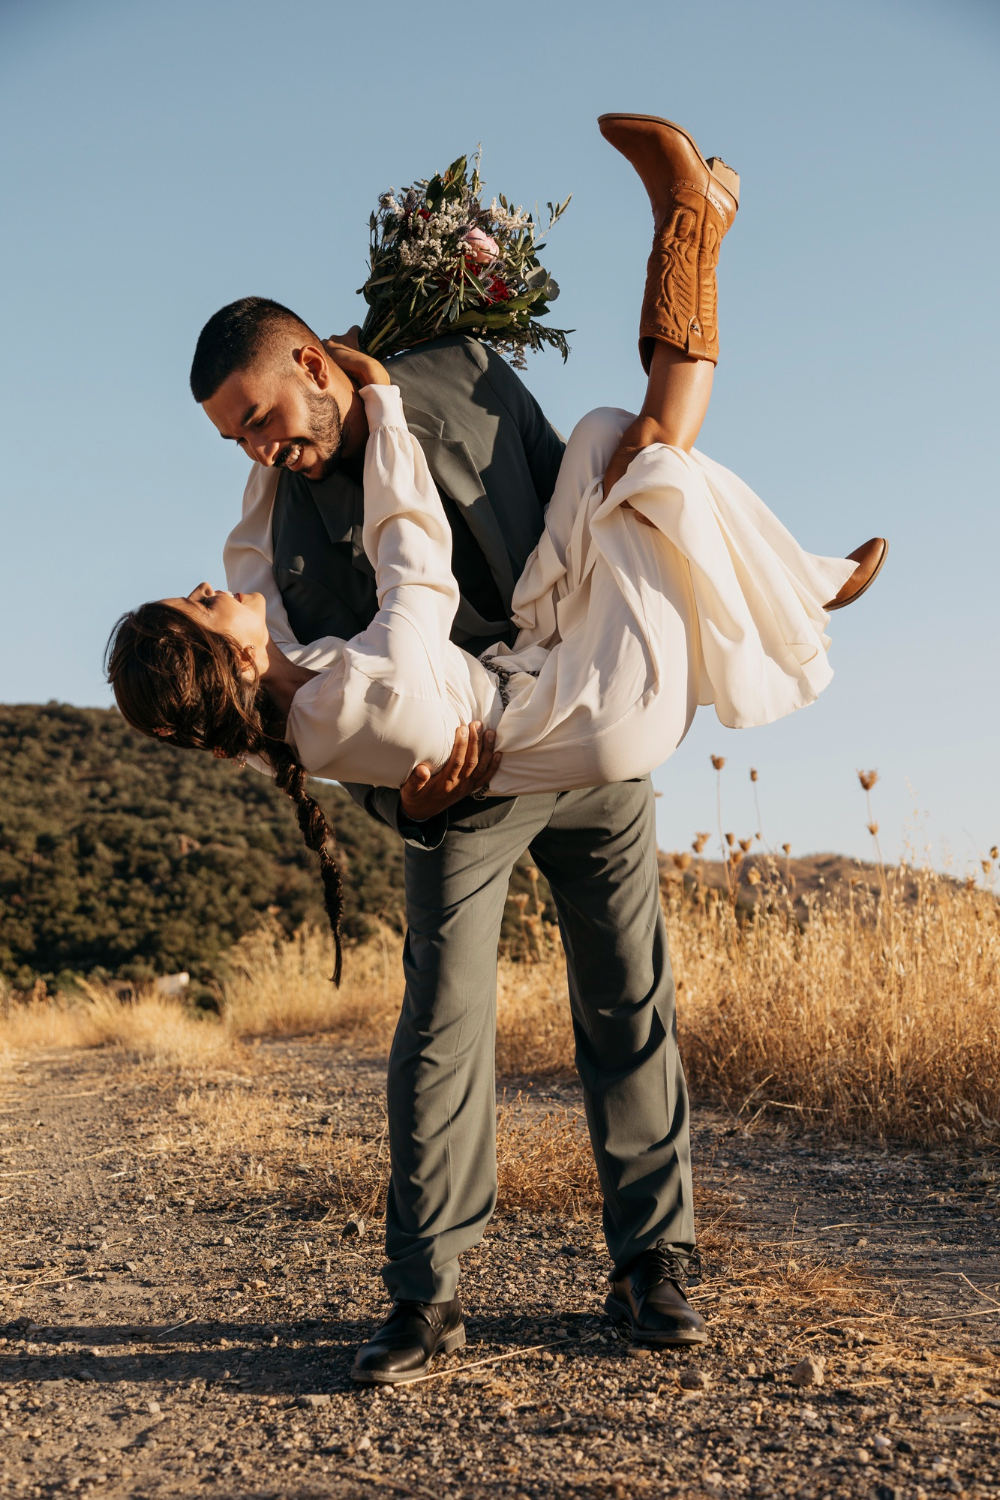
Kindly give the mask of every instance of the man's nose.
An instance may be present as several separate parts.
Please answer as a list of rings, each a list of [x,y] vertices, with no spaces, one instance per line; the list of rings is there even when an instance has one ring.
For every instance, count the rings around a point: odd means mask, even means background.
[[[264,467],[272,467],[280,450],[280,443],[274,440],[251,435],[246,440],[246,444],[253,459]]]

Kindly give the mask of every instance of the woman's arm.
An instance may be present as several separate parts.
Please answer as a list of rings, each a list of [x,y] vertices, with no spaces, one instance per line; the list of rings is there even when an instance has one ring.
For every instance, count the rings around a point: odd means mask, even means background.
[[[296,693],[288,725],[305,764],[312,773],[337,779],[400,787],[422,761],[433,771],[449,760],[458,723],[478,717],[473,689],[460,670],[465,659],[448,640],[460,594],[451,570],[451,531],[422,451],[407,430],[398,388],[381,385],[361,389],[369,425],[364,477],[365,513],[363,544],[375,568],[379,609],[370,626],[346,643],[340,664]],[[449,683],[449,665],[456,680]]]
[[[422,450],[407,429],[398,387],[367,386],[360,391],[370,426],[364,468],[364,548],[375,569],[379,610],[372,624],[349,644],[363,670],[362,654],[371,658],[370,669],[383,681],[386,673],[403,691],[418,697],[445,696],[445,661],[451,630],[460,595],[451,567],[451,530]]]

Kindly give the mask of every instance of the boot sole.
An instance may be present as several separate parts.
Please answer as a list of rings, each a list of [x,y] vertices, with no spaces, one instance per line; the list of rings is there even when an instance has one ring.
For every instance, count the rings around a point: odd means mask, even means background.
[[[688,1330],[679,1330],[675,1335],[646,1334],[636,1330],[632,1317],[627,1306],[611,1296],[606,1299],[605,1310],[617,1330],[624,1333],[633,1344],[642,1347],[674,1347],[706,1343],[708,1339],[708,1331]]]
[[[365,1384],[390,1384],[405,1383],[420,1379],[429,1372],[433,1360],[439,1355],[453,1352],[466,1345],[466,1333],[464,1324],[442,1339],[423,1365],[413,1370],[398,1374],[386,1374],[375,1371],[358,1371],[352,1368],[351,1377],[354,1382]]]
[[[597,118],[599,127],[604,121],[640,121],[661,124],[675,131],[688,141],[708,171],[732,197],[738,208],[739,204],[740,181],[739,174],[733,169],[715,157],[705,158],[693,137],[680,125],[663,117],[657,117],[644,114],[616,113],[603,114]]]
[[[824,606],[827,613],[847,607],[857,601],[872,585],[878,577],[887,558],[889,549],[888,541],[884,540],[883,550],[878,563],[868,580],[853,594],[849,598],[839,601],[831,601]]]

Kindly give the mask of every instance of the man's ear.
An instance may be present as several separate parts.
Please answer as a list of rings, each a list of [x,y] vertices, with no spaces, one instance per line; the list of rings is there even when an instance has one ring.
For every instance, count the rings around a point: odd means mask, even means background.
[[[293,350],[293,358],[311,384],[320,391],[326,391],[330,384],[330,368],[326,353],[318,344],[308,343]]]

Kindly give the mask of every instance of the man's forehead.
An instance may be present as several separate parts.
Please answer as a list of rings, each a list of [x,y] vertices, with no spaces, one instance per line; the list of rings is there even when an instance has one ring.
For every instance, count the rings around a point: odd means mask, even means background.
[[[275,371],[262,365],[231,373],[212,396],[203,403],[207,414],[220,430],[241,430],[250,423],[265,405],[274,399],[276,388],[282,383]]]

